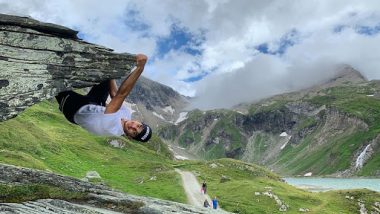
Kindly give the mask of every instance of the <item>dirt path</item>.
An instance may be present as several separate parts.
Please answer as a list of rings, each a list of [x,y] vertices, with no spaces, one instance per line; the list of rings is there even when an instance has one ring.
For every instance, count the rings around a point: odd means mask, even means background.
[[[199,207],[203,207],[203,202],[207,199],[211,206],[211,200],[209,196],[207,194],[205,195],[201,193],[201,187],[193,173],[185,171],[182,171],[178,169],[174,169],[181,175],[183,186],[184,188],[188,199],[188,203],[195,206]]]

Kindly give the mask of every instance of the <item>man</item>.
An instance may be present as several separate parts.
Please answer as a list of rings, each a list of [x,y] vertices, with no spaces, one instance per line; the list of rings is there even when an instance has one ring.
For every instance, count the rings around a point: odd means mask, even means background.
[[[210,205],[207,199],[205,199],[203,207],[204,205],[205,208],[209,208],[210,206]]]
[[[218,207],[218,201],[216,195],[213,200],[212,198],[212,201],[213,209],[217,209]]]
[[[123,136],[143,142],[147,142],[150,138],[152,134],[151,128],[145,124],[135,120],[131,120],[131,113],[126,107],[122,105],[125,99],[131,91],[137,80],[143,71],[148,58],[142,54],[138,54],[136,57],[136,68],[122,83],[119,89],[117,88],[115,80],[108,80],[92,87],[92,88],[87,95],[81,95],[72,91],[68,91],[60,92],[56,97],[59,104],[59,109],[69,121],[80,126],[93,134],[105,136]],[[110,94],[111,100],[107,106],[106,104],[106,100]]]
[[[206,181],[203,181],[202,186],[202,192],[203,194],[207,194],[207,186]]]

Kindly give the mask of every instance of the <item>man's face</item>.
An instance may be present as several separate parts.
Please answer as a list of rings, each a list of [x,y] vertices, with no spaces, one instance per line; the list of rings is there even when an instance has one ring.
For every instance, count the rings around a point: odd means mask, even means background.
[[[124,131],[128,136],[133,138],[137,136],[143,129],[143,126],[141,122],[134,120],[129,120],[124,123]]]

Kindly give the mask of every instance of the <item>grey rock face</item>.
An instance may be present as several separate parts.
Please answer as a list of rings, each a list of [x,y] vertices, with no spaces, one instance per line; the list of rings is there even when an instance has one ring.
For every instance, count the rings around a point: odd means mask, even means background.
[[[21,203],[0,203],[0,213],[18,213],[22,214],[39,213],[94,213],[98,214],[105,213],[109,214],[118,213],[144,213],[148,214],[157,213],[228,213],[220,210],[217,212],[209,209],[199,208],[179,203],[163,200],[126,194],[116,191],[104,186],[96,185],[73,178],[42,171],[8,165],[0,164],[0,183],[5,183],[9,185],[32,184],[45,184],[77,192],[87,193],[87,199],[83,201],[67,201],[55,199],[42,199],[34,201],[29,201]]]
[[[107,79],[117,79],[125,76],[129,74],[135,63],[135,56],[131,54],[119,54],[113,53],[111,49],[85,42],[77,38],[77,31],[58,25],[40,22],[29,18],[0,14],[0,122],[16,116],[20,112],[32,105],[38,102],[54,97],[57,93],[74,88],[79,88],[88,87]]]
[[[148,79],[143,77],[140,77],[133,89],[125,101],[135,104],[134,109],[133,118],[141,120],[147,123],[153,127],[155,127],[158,125],[170,124],[174,124],[179,117],[180,113],[184,111],[188,103],[188,99],[180,94],[169,87]]]

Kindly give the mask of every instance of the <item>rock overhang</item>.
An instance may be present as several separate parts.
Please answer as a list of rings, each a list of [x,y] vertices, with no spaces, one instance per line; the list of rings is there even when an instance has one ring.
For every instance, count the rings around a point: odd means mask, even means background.
[[[61,91],[70,90],[74,88],[82,88],[91,86],[104,80],[121,78],[129,74],[135,65],[135,55],[127,53],[116,53],[111,49],[98,45],[89,43],[82,40],[77,37],[78,31],[62,26],[54,24],[41,22],[28,17],[23,17],[0,14],[0,122],[15,117],[19,113],[28,107],[44,100],[52,98]]]

